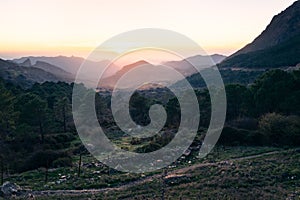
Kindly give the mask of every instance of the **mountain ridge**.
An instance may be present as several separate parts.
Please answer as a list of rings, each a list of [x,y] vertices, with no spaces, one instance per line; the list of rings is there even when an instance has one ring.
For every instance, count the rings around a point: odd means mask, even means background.
[[[165,65],[171,67],[175,69],[185,76],[189,76],[197,72],[197,71],[192,64],[195,64],[195,67],[200,68],[198,69],[199,71],[201,67],[202,68],[210,67],[215,64],[226,58],[227,57],[219,54],[214,54],[210,56],[197,55],[185,58],[185,59],[178,61],[171,61],[163,62],[162,65]],[[121,77],[125,74],[132,69],[141,65],[146,64],[150,65],[154,67],[157,66],[150,63],[144,60],[140,60],[133,63],[125,65],[121,69],[113,75],[106,78],[102,79],[100,84],[99,85],[100,88],[113,88],[114,86]],[[141,76],[143,76],[142,73]]]
[[[296,1],[290,6],[278,14],[273,17],[271,21],[263,32],[258,36],[250,43],[232,55],[233,56],[258,50],[260,50],[277,45],[289,39],[294,37],[300,33],[300,1]]]
[[[108,64],[110,64],[110,60],[93,61],[82,58],[83,57],[72,56],[68,57],[59,55],[61,56],[50,57],[46,56],[31,56],[23,57],[11,60],[11,61],[16,63],[19,64],[23,63],[25,60],[30,59],[30,60],[33,65],[38,61],[40,61],[45,62],[60,68],[65,71],[74,75],[75,76],[83,63],[88,69],[91,74],[95,73],[95,71],[101,69],[101,70],[105,69]],[[103,76],[108,76],[112,75],[118,71],[119,67],[115,65],[112,64],[106,71],[105,75]]]
[[[199,55],[191,56],[179,61],[172,61],[164,62],[163,64],[174,68],[184,75],[185,76],[189,76],[195,73],[197,73],[197,70],[201,70],[201,69],[213,66],[214,65],[219,63],[225,59],[226,59],[226,56],[218,54],[211,54],[213,55],[202,56],[204,55]],[[196,71],[195,67],[194,69],[195,66],[197,69]]]
[[[65,80],[59,77],[58,77],[51,73],[39,68],[33,67],[27,67],[21,66],[15,63],[10,61],[6,61],[0,58],[0,77],[7,81],[15,84],[20,86],[24,88],[28,88],[32,86],[35,83],[42,83],[48,81],[52,82],[65,81]]]
[[[300,39],[300,1],[296,1],[290,6],[279,14],[274,16],[270,23],[263,32],[250,43],[233,54],[219,64],[218,63],[218,68],[278,68],[296,66],[300,61]]]

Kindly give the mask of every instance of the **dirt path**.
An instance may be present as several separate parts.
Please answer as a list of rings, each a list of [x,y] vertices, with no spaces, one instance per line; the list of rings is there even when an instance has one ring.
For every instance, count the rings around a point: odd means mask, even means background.
[[[106,188],[98,189],[75,190],[54,190],[38,191],[34,191],[30,193],[34,195],[36,196],[41,196],[64,195],[68,196],[71,195],[77,196],[75,195],[89,194],[117,190],[121,190],[125,189],[141,184],[152,181],[152,180],[161,178],[161,174],[155,174],[157,175],[148,176],[144,178],[134,181],[118,186]],[[223,163],[230,163],[238,161],[247,160],[281,153],[294,151],[300,149],[296,149],[292,150],[287,150],[275,151],[264,153],[236,158],[221,161],[213,163],[203,163],[197,164],[168,172],[168,176],[174,176],[187,173],[188,171],[203,167],[212,166],[216,166]]]
[[[258,154],[253,155],[249,156],[247,156],[235,158],[230,159],[217,162],[211,163],[203,163],[197,164],[187,167],[172,171],[172,172],[169,173],[180,174],[181,174],[185,173],[190,170],[195,170],[193,169],[209,166],[217,166],[219,164],[226,162],[232,162],[246,160],[257,158],[265,156],[272,155],[285,152],[292,151],[290,150],[282,150],[280,151],[274,151]]]

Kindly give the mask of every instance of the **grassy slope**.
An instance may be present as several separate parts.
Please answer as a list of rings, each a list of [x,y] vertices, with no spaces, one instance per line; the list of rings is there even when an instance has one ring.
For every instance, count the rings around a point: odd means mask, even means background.
[[[258,154],[265,152],[273,151],[278,149],[263,147],[232,147],[223,152],[214,151],[210,156],[203,160],[199,160],[191,158],[185,160],[175,169],[169,169],[169,174],[173,174],[172,170],[176,170],[184,178],[174,179],[166,179],[165,199],[180,199],[196,199],[200,197],[204,199],[284,199],[295,194],[299,199],[300,185],[300,153],[295,151],[289,151],[260,157],[235,160],[234,158]],[[50,182],[46,184],[43,183],[44,179],[42,171],[34,171],[26,173],[10,178],[19,184],[37,190],[96,188],[108,188],[102,192],[65,196],[64,199],[86,199],[91,196],[94,199],[160,199],[162,183],[160,177],[160,171],[154,178],[147,182],[142,182],[123,188],[118,186],[129,183],[135,180],[141,179],[141,175],[135,174],[113,173],[109,177],[103,168],[103,173],[95,174],[99,167],[83,167],[84,172],[82,178],[76,178],[76,167],[72,168],[61,168],[49,173],[49,178]],[[53,182],[57,181],[61,175],[67,175],[67,180],[59,184]],[[84,163],[94,163],[95,161],[89,157],[84,158]],[[45,197],[41,196],[36,199],[57,199],[58,196]],[[200,167],[199,163],[212,163],[212,165],[204,166]],[[218,162],[222,160],[228,160],[228,162]],[[189,165],[188,161],[193,161]]]
[[[224,84],[238,84],[247,85],[253,83],[256,78],[260,75],[264,73],[264,71],[246,71],[236,70],[236,71],[228,69],[223,69],[225,70],[220,70],[220,73],[222,77]],[[187,79],[191,85],[195,88],[202,88],[206,87],[206,85],[203,79],[199,73],[187,77]],[[214,80],[215,76],[214,78],[215,73],[212,73],[211,69],[206,69],[206,70],[202,72],[204,73],[206,77],[210,80]],[[182,87],[183,85],[183,81],[179,81],[173,85],[176,87]]]

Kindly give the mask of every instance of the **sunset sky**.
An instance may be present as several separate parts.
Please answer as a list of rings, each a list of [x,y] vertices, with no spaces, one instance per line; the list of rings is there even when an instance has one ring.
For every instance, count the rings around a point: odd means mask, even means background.
[[[269,0],[265,1],[259,0],[244,1],[238,0],[212,0],[208,1],[200,0],[186,0],[182,1],[166,0],[129,0],[125,1],[119,0],[72,0],[2,0],[0,4],[0,22],[1,26],[0,37],[0,57],[6,59],[32,55],[42,55],[49,56],[64,55],[69,56],[73,55],[85,57],[96,47],[109,38],[120,33],[134,29],[143,28],[158,28],[169,29],[183,34],[194,40],[210,54],[217,53],[229,55],[251,41],[264,30],[274,15],[279,13],[292,4],[296,0]]]

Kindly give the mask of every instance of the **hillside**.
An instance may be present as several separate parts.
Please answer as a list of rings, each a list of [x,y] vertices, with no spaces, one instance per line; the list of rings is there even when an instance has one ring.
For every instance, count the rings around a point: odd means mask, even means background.
[[[74,81],[75,76],[72,74],[58,67],[45,62],[39,61],[37,61],[34,65],[30,66],[32,67],[41,69],[47,72],[51,73],[60,78],[68,82],[70,82]]]
[[[17,59],[11,60],[14,62],[19,64],[23,63],[27,60],[30,60],[33,65],[34,65],[38,62],[42,62],[47,63],[51,65],[53,65],[65,71],[74,75],[77,73],[81,65],[84,63],[85,65],[89,70],[89,74],[94,74],[97,70],[101,69],[101,70],[105,68],[110,62],[109,60],[95,61],[85,60],[84,58],[73,56],[69,57],[65,56],[47,57],[43,56],[39,57],[29,56],[31,57],[24,57]],[[117,72],[120,68],[114,65],[112,63],[109,69],[108,69],[104,75],[105,77],[110,76]]]
[[[222,68],[274,68],[283,67],[296,66],[300,61],[300,34],[278,45],[265,49],[247,53],[234,56],[226,60],[219,65],[218,66]]]
[[[206,56],[198,55],[190,57],[187,58],[179,61],[171,61],[163,63],[164,64],[171,67],[175,68],[177,70],[185,76],[189,76],[197,72],[194,68],[195,66],[198,70],[205,68],[206,68],[219,63],[225,59],[227,57],[222,55],[216,54],[212,54],[214,55]],[[195,65],[194,67],[191,64],[191,63]]]
[[[51,73],[39,68],[33,67],[28,67],[20,66],[14,63],[0,59],[0,77],[4,79],[17,85],[19,85],[25,88],[29,87],[35,83],[42,83],[48,81],[54,82],[63,81],[63,79],[59,77],[58,77]]]
[[[224,84],[238,84],[245,85],[252,84],[255,80],[255,79],[265,72],[262,70],[256,70],[250,71],[252,70],[246,71],[241,70],[221,69],[223,70],[219,70],[223,80]],[[187,77],[187,79],[193,88],[206,88],[206,84],[205,84],[204,80],[199,73],[196,73],[192,75]],[[205,73],[208,78],[213,80],[213,69],[206,69],[202,72]],[[175,86],[173,87],[180,88],[184,86],[184,82],[183,81],[179,81],[172,86]]]
[[[226,58],[225,56],[217,54],[215,54],[210,56],[206,56],[198,55],[186,58],[182,60],[176,61],[170,61],[164,62],[161,64],[175,69],[179,72],[186,77],[196,73],[197,72],[195,68],[194,69],[195,66],[198,70],[209,67],[217,63],[219,63]],[[113,87],[118,80],[129,71],[141,65],[148,64],[150,68],[151,67],[155,67],[157,65],[153,65],[143,60],[141,60],[134,63],[123,66],[120,70],[113,75],[102,80],[99,86],[100,87],[105,88],[109,88]],[[144,86],[144,88],[155,87],[159,87],[156,85],[148,84],[148,86]],[[149,76],[149,74],[142,74],[139,76]],[[193,67],[192,64],[196,64]],[[158,73],[154,71],[153,73]],[[176,81],[175,79],[171,81]]]
[[[296,1],[295,3],[279,14],[274,17],[271,22],[266,28],[254,41],[238,51],[225,60],[221,64],[217,65],[222,68],[228,67],[235,68],[270,68],[279,67],[294,66],[300,62],[299,52],[300,39],[299,41],[300,33],[300,2]]]
[[[114,75],[108,77],[100,81],[99,87],[106,88],[106,87],[111,88],[115,87],[114,86],[121,77],[131,70],[141,65],[149,64],[149,65],[151,64],[143,60],[141,60],[134,63],[127,65],[123,66],[121,70],[117,71]]]

